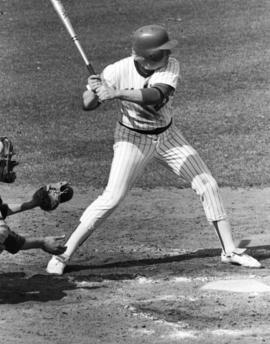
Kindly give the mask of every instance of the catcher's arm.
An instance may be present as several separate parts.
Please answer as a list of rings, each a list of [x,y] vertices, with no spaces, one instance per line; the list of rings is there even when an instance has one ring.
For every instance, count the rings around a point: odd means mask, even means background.
[[[38,207],[46,211],[50,211],[56,209],[60,203],[66,202],[70,200],[73,196],[73,189],[68,182],[59,182],[58,183],[50,184],[40,187],[33,195],[31,200],[23,202],[24,203],[7,204],[0,201],[0,211],[3,219],[9,216]]]
[[[24,243],[21,248],[21,250],[37,249],[41,249],[46,252],[52,254],[58,255],[64,253],[66,249],[66,248],[62,243],[62,241],[65,237],[65,235],[58,235],[60,236],[56,236],[36,237],[38,238],[32,237],[28,237],[23,238],[25,239]]]
[[[22,250],[37,249],[41,249],[46,252],[52,254],[58,255],[64,253],[66,249],[62,242],[66,235],[51,236],[39,237],[25,237],[11,230],[4,220],[0,218],[0,253],[5,250],[12,254],[16,254],[18,252]]]
[[[10,216],[24,211],[32,209],[38,206],[33,200],[30,201],[17,204],[3,204],[0,206],[0,210],[2,214],[2,217],[5,218],[8,216]]]
[[[22,249],[22,248],[25,243],[25,238],[10,230],[9,226],[7,225],[3,219],[0,219],[0,249],[1,253],[4,249],[10,253],[15,254]]]

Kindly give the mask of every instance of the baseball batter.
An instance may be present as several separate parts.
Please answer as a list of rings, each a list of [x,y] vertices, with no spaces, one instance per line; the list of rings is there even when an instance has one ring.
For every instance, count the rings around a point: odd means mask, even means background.
[[[236,248],[232,237],[231,229],[221,197],[217,183],[195,149],[189,144],[175,125],[173,118],[172,102],[179,78],[179,63],[171,54],[172,49],[176,47],[177,41],[169,39],[168,33],[161,25],[149,25],[140,28],[134,32],[132,43],[132,55],[110,65],[106,67],[100,76],[96,75],[89,78],[87,88],[83,95],[84,110],[93,110],[105,101],[120,100],[120,114],[115,133],[114,154],[107,186],[102,194],[85,210],[80,219],[80,223],[69,239],[66,244],[67,248],[64,254],[52,257],[47,266],[47,272],[62,275],[66,265],[76,250],[105,219],[116,209],[145,167],[152,159],[156,159],[177,175],[183,177],[190,183],[193,190],[199,195],[208,221],[212,223],[220,240],[222,249],[221,261],[225,263],[232,263],[248,267],[258,268],[262,265],[255,259],[246,254],[243,249]]]

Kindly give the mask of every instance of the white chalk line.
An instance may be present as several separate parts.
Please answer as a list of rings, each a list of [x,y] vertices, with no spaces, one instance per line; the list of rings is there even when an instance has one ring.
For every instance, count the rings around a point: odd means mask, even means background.
[[[262,335],[264,331],[260,328],[252,329],[249,328],[245,329],[215,329],[211,330],[207,329],[203,330],[199,330],[190,329],[188,323],[180,322],[173,323],[158,318],[150,314],[138,311],[133,305],[128,308],[134,316],[153,322],[154,325],[162,328],[155,329],[154,334],[152,329],[145,332],[135,331],[139,335],[141,333],[147,335],[154,335],[163,340],[176,340],[188,338],[195,339],[207,337],[211,336],[216,337],[224,336],[229,337],[238,337],[251,336],[255,334]],[[155,279],[143,277],[140,277],[133,281],[134,284],[138,284],[141,286],[147,285],[166,284],[166,283],[173,284],[185,284],[195,282],[200,282],[205,283],[209,281],[216,281],[220,280],[213,277],[208,277],[203,277],[190,278],[184,277],[176,277],[169,279]],[[190,296],[167,294],[159,295],[152,298],[149,298],[142,300],[136,302],[143,304],[150,302],[160,301],[181,300],[196,301],[198,298]],[[241,278],[247,280],[262,279],[262,278],[253,274],[243,277]],[[233,280],[237,277],[235,276],[224,277],[224,280]],[[163,334],[159,335],[157,334],[162,330]],[[253,293],[254,295],[258,295],[260,293]]]
[[[153,335],[157,338],[158,337],[161,339],[168,339],[173,340],[189,338],[197,339],[211,336],[214,337],[219,337],[223,336],[236,338],[239,337],[253,336],[255,333],[261,336],[266,334],[269,335],[269,330],[264,330],[259,328],[253,329],[248,328],[248,329],[237,330],[229,329],[215,329],[211,330],[207,329],[203,330],[199,330],[185,329],[190,326],[184,322],[171,323],[164,320],[158,319],[146,313],[137,313],[134,308],[133,314],[141,319],[150,320],[156,325],[160,327],[156,329],[140,329],[132,330],[133,333],[139,335]],[[158,336],[158,332],[166,333]]]

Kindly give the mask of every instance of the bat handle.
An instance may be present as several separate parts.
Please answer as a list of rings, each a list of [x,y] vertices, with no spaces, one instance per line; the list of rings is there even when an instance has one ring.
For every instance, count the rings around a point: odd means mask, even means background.
[[[86,66],[90,74],[91,75],[89,76],[94,75],[96,74],[94,70],[92,65],[89,63],[90,64],[86,64],[88,65]]]

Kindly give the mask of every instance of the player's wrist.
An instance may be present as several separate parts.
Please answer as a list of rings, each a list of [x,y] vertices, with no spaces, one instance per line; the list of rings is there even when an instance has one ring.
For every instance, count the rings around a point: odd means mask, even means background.
[[[46,237],[43,237],[39,238],[39,239],[41,247],[40,245],[40,247],[43,251],[47,252],[48,248],[47,240]]]
[[[42,249],[44,250],[45,246],[45,242],[44,238],[28,237],[24,237],[25,241],[22,247],[22,250],[35,249],[37,248]]]

